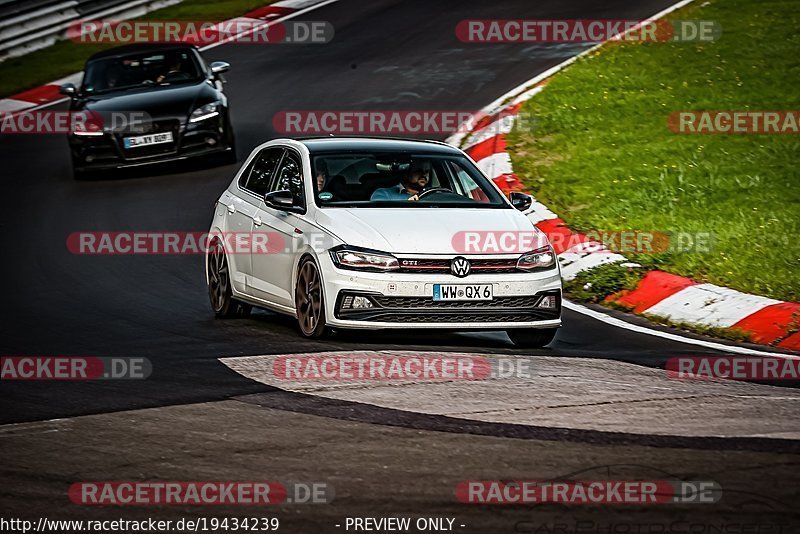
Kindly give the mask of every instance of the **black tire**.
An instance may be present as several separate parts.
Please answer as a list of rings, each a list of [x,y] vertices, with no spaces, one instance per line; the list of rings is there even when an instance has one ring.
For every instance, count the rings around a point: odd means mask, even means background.
[[[526,348],[541,348],[552,342],[557,332],[557,328],[535,329],[517,329],[507,330],[508,336],[516,346]]]
[[[324,294],[319,268],[311,257],[305,257],[300,261],[295,289],[295,306],[297,313],[298,324],[300,331],[304,337],[313,338],[321,338],[327,336],[329,332],[326,322]]]
[[[208,279],[208,289],[211,306],[217,318],[224,319],[249,316],[253,306],[238,301],[232,297],[231,285],[228,265],[223,245],[217,238],[212,244],[207,255]]]

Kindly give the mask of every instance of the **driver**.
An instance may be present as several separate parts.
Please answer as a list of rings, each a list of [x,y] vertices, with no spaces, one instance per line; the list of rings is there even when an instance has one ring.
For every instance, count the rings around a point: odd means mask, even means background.
[[[424,189],[429,182],[429,178],[430,172],[428,166],[419,162],[414,162],[409,171],[402,176],[401,182],[393,186],[378,189],[373,192],[370,199],[372,201],[383,201],[404,200],[415,201],[419,200],[419,195]]]
[[[177,74],[185,75],[186,73],[182,70],[182,66],[181,62],[179,58],[175,58],[167,72],[157,77],[156,83],[161,83]]]

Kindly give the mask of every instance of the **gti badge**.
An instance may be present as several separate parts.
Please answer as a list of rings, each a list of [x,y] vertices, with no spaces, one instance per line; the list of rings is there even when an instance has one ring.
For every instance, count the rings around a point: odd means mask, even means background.
[[[469,261],[462,257],[455,257],[451,262],[451,271],[455,276],[460,277],[465,277],[469,274],[471,270],[471,266]]]

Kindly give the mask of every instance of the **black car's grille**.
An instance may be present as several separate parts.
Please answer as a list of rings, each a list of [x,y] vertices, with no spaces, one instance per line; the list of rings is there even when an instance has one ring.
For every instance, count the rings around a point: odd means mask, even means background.
[[[381,306],[386,308],[415,309],[433,308],[438,309],[459,309],[463,310],[489,308],[531,308],[537,304],[542,297],[538,295],[532,296],[496,297],[492,300],[484,301],[435,301],[428,297],[408,297],[376,296],[371,298]]]
[[[402,258],[400,261],[400,267],[399,272],[406,273],[433,274],[447,274],[451,272],[450,265],[452,259],[430,259]],[[471,272],[475,274],[482,273],[508,273],[519,272],[516,267],[517,259],[513,258],[511,259],[470,259]]]

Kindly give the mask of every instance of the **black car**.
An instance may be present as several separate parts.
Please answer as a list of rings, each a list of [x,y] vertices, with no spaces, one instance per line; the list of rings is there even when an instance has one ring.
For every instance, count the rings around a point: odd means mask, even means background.
[[[66,83],[59,90],[71,98],[70,110],[90,119],[87,126],[76,128],[68,135],[75,177],[80,178],[88,170],[116,169],[199,156],[218,156],[226,162],[236,161],[235,140],[230,118],[227,98],[223,91],[223,73],[229,69],[229,63],[218,61],[207,65],[196,46],[185,44],[138,44],[118,47],[97,53],[87,59],[81,88]]]

